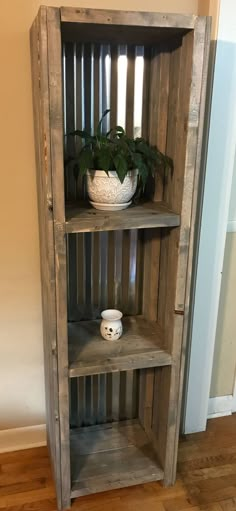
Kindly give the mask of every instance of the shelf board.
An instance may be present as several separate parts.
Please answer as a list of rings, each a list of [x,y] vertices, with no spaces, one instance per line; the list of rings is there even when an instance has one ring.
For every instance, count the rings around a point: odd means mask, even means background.
[[[125,421],[81,428],[71,431],[71,472],[72,482],[71,497],[74,498],[80,496],[148,482],[163,479],[163,471],[159,466],[155,457],[155,453],[149,439],[137,419],[132,421]]]
[[[133,205],[126,209],[121,211],[112,212],[104,211],[100,211],[93,208],[86,203],[85,206],[71,207],[66,207],[66,216],[65,229],[67,233],[89,232],[117,230],[163,227],[174,227],[180,225],[180,216],[168,208],[164,202],[147,202],[139,205]]]
[[[172,360],[170,354],[163,349],[164,343],[164,335],[157,323],[148,321],[141,316],[123,317],[123,336],[117,341],[109,341],[102,339],[99,329],[100,325],[100,320],[84,321],[68,324],[69,348],[69,373],[70,377],[75,377],[103,373],[151,367],[170,365]]]

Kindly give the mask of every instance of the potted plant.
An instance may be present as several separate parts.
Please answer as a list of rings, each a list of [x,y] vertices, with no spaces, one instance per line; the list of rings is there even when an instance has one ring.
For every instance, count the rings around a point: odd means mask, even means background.
[[[154,176],[155,172],[159,172],[167,167],[172,169],[172,161],[155,147],[150,146],[150,144],[142,138],[131,138],[127,136],[123,128],[119,126],[111,129],[106,133],[102,133],[102,125],[104,117],[111,111],[107,109],[103,114],[93,135],[85,131],[76,130],[68,134],[71,136],[78,136],[85,142],[76,156],[72,158],[67,158],[67,163],[73,163],[75,177],[79,175],[86,175],[87,183],[87,189],[90,201],[94,208],[104,210],[119,210],[127,208],[131,204],[131,200],[136,191],[139,182],[139,187],[144,188],[149,175]]]

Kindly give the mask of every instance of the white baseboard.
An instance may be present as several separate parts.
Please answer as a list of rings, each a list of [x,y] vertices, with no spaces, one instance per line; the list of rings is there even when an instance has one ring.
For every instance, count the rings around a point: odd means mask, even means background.
[[[233,402],[233,396],[231,395],[225,395],[227,396],[222,396],[211,398],[209,399],[208,408],[208,419],[224,416],[230,415],[232,414]]]
[[[45,424],[39,425],[19,428],[15,429],[4,430],[0,431],[0,453],[20,450],[37,447],[44,446],[46,445],[46,426]]]

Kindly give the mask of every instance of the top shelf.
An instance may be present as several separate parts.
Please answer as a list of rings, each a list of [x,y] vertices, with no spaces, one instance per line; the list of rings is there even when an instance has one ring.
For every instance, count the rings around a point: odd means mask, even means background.
[[[164,227],[176,227],[180,225],[180,216],[168,208],[164,202],[147,202],[140,205],[133,205],[125,210],[112,212],[110,211],[100,211],[88,206],[88,204],[80,205],[77,207],[66,207],[66,218],[65,229],[67,233],[91,232],[133,229]]]

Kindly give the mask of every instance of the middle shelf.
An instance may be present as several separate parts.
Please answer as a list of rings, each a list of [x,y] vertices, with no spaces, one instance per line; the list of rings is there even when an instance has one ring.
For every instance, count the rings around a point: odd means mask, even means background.
[[[140,316],[123,317],[123,336],[117,341],[107,341],[102,339],[100,335],[100,320],[74,322],[68,323],[69,352],[69,377],[75,377],[111,372],[162,366],[171,365],[172,361],[172,357],[164,348],[164,332],[156,322],[147,321],[144,317]]]
[[[169,208],[165,202],[150,202],[141,203],[138,205],[133,205],[126,209],[119,211],[100,211],[93,208],[85,203],[80,204],[75,207],[71,206],[66,206],[66,218],[65,227],[66,233],[92,232],[116,230],[137,229],[144,228],[167,227],[176,227],[180,225],[180,216]]]

